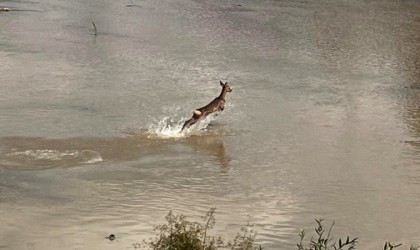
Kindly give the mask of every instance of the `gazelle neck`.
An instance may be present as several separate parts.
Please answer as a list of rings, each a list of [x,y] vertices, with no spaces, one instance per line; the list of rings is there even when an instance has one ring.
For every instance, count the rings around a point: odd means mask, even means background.
[[[220,99],[225,99],[225,97],[227,93],[227,89],[224,87],[223,87],[221,92],[219,96]]]

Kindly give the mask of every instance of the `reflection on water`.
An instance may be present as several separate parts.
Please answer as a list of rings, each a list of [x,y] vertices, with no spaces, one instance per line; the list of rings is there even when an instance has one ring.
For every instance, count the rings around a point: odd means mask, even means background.
[[[397,50],[395,54],[399,63],[397,69],[395,80],[401,83],[401,90],[398,96],[401,108],[401,116],[406,128],[404,153],[408,160],[402,166],[405,170],[403,176],[407,179],[409,183],[416,185],[420,184],[420,134],[420,54],[418,34],[420,34],[420,26],[415,21],[415,15],[407,15],[405,23],[410,31],[403,32],[400,28],[399,35],[396,46]]]
[[[419,141],[420,139],[420,89],[412,89],[412,88],[406,90],[405,100],[405,109],[403,115],[404,118],[409,132],[410,137],[415,141]]]
[[[229,167],[230,158],[228,154],[226,153],[226,149],[224,144],[223,141],[216,137],[207,137],[193,136],[186,139],[189,146],[191,146],[194,150],[198,151],[202,154],[213,156],[219,163],[219,165],[226,169]]]
[[[371,15],[367,15],[362,9],[367,6],[356,5],[343,8],[336,6],[314,13],[316,46],[319,52],[322,73],[330,78],[327,87],[340,94],[336,103],[344,104],[346,116],[355,116],[353,108],[367,108],[366,104],[374,99],[379,99],[387,95],[393,96],[394,100],[388,100],[389,104],[387,110],[393,109],[397,104],[400,108],[398,116],[402,118],[403,125],[406,129],[405,138],[400,140],[404,143],[404,153],[408,160],[405,164],[408,172],[403,174],[407,178],[419,184],[418,168],[420,161],[420,77],[420,54],[418,34],[420,34],[420,27],[418,23],[418,5],[413,6],[413,12],[410,11],[404,15],[404,19],[400,19],[396,16],[389,16],[396,11],[392,9],[402,7],[396,2],[391,2],[386,6],[378,3],[374,4],[375,8],[370,10]],[[360,93],[357,95],[348,95],[353,91]],[[373,97],[379,93],[379,97]]]
[[[59,247],[68,249],[76,247],[92,249],[101,249],[124,248],[149,237],[154,225],[163,220],[164,215],[170,210],[183,213],[195,220],[205,213],[209,207],[217,207],[217,219],[229,226],[218,228],[218,233],[231,237],[247,221],[247,215],[252,215],[252,221],[259,229],[259,242],[269,245],[272,240],[271,234],[276,233],[277,241],[288,242],[284,233],[294,233],[289,212],[295,211],[296,201],[288,191],[281,187],[274,187],[275,193],[270,192],[263,184],[269,180],[264,172],[253,174],[252,179],[242,178],[244,181],[232,178],[230,172],[246,176],[253,173],[247,170],[243,173],[230,168],[231,157],[224,142],[227,137],[214,136],[210,133],[181,139],[150,139],[147,135],[105,138],[77,138],[57,139],[18,137],[4,137],[0,139],[1,159],[8,159],[1,165],[7,169],[2,171],[8,178],[0,178],[0,200],[6,210],[0,210],[6,230],[2,242],[7,247],[24,247],[25,243],[17,240],[17,237],[28,237],[38,249]],[[104,161],[92,164],[80,163],[78,159],[67,159],[77,152],[84,150],[95,151]],[[44,154],[35,160],[33,155],[22,160],[22,155],[13,152],[41,152]],[[103,237],[111,233],[117,234],[118,239],[110,245]],[[25,170],[42,169],[41,163],[48,167],[57,167],[46,171],[16,171],[27,166]],[[15,211],[12,216],[4,216],[16,204],[24,210]],[[22,223],[36,224],[36,226],[25,227],[16,232]],[[37,228],[58,228],[54,230],[33,231]],[[248,204],[245,210],[235,202],[225,201],[236,201],[242,204]],[[46,243],[45,238],[61,239]],[[30,208],[32,216],[23,212]],[[247,195],[240,195],[245,191]]]
[[[405,141],[405,154],[410,161],[407,161],[403,166],[406,171],[404,174],[405,178],[411,183],[418,185],[420,184],[420,168],[419,170],[420,162],[420,89],[416,89],[417,84],[409,88],[404,91],[404,110],[402,116],[405,121],[407,130],[407,135]]]
[[[196,135],[181,139],[169,139],[149,138],[148,133],[143,133],[143,135],[121,137],[99,138],[80,137],[61,139],[33,138],[27,137],[6,137],[0,138],[0,166],[9,169],[34,170],[38,170],[56,167],[67,167],[98,163],[104,161],[126,161],[135,160],[147,155],[154,155],[159,159],[159,153],[164,152],[170,152],[172,147],[188,147],[205,155],[213,157],[219,164],[222,168],[227,168],[229,163],[229,158],[222,140],[216,136]]]

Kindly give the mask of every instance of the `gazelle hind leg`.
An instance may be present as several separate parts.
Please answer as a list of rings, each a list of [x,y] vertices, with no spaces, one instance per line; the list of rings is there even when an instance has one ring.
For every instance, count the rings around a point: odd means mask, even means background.
[[[193,118],[191,118],[185,122],[181,130],[181,132],[186,128],[188,128],[195,123],[196,123],[197,120]]]
[[[202,112],[198,110],[194,110],[193,113],[193,114],[192,118],[191,118],[185,122],[181,130],[181,133],[185,128],[189,128],[192,125],[196,123],[203,114]]]

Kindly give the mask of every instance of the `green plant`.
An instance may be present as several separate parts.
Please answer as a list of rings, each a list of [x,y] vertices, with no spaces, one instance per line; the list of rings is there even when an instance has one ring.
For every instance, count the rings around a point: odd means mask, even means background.
[[[134,248],[143,248],[157,250],[213,250],[220,249],[243,250],[254,250],[255,248],[253,244],[256,234],[243,228],[242,233],[237,235],[232,241],[226,241],[221,237],[209,236],[209,231],[215,226],[215,208],[212,208],[202,217],[203,221],[202,223],[188,221],[184,215],[174,215],[171,210],[166,217],[166,224],[155,226],[154,231],[158,233],[155,239],[151,239],[150,241],[145,241],[141,244],[139,243],[133,244]]]
[[[155,239],[148,242],[144,241],[143,245],[139,244],[135,245],[135,248],[141,247],[156,250],[191,250],[195,249],[206,250],[214,250],[219,241],[213,237],[208,237],[207,232],[214,227],[215,220],[214,216],[215,208],[211,208],[204,217],[204,224],[188,221],[184,215],[174,215],[171,210],[166,217],[167,224],[159,225],[155,226],[154,231],[159,232]]]
[[[248,225],[241,228],[241,233],[237,233],[237,234],[233,240],[226,243],[225,248],[227,248],[233,250],[252,250],[257,249],[261,250],[262,248],[260,245],[258,248],[254,246],[254,242],[256,237],[256,233],[251,229],[250,228],[250,223],[248,223]]]
[[[209,235],[209,233],[213,228],[216,222],[215,215],[216,208],[211,208],[202,218],[202,222],[192,222],[187,220],[186,216],[182,215],[175,215],[171,210],[166,217],[166,224],[155,226],[154,230],[158,235],[153,239],[133,244],[133,248],[139,248],[157,250],[216,250],[220,249],[239,250],[263,250],[261,246],[256,246],[254,242],[256,237],[256,233],[252,229],[250,222],[245,226],[241,228],[241,232],[236,235],[232,240],[228,241],[219,236],[218,237]],[[305,239],[307,233],[303,229],[299,234],[300,241],[297,245],[298,250],[351,250],[355,249],[358,242],[358,238],[351,239],[348,235],[343,241],[340,237],[338,241],[333,242],[331,234],[333,227],[335,223],[333,222],[327,231],[323,224],[323,219],[316,219],[315,235],[307,241]],[[386,242],[382,250],[393,250],[403,244],[394,244],[390,242]],[[409,250],[420,250],[420,247],[411,246]]]
[[[331,243],[332,239],[330,238],[332,229],[334,225],[334,221],[331,225],[328,231],[327,235],[325,235],[326,231],[322,223],[324,219],[316,219],[317,226],[315,229],[316,236],[315,238],[312,236],[308,246],[304,246],[304,240],[306,235],[303,229],[299,234],[300,239],[300,243],[297,244],[298,250],[350,250],[355,249],[357,242],[358,238],[350,239],[349,235],[344,242],[340,237],[338,242]]]

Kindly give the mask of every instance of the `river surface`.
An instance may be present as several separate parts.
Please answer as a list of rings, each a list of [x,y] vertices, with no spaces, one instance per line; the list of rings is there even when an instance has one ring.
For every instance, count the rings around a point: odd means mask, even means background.
[[[216,207],[216,233],[232,238],[248,221],[257,233],[256,242],[266,249],[296,249],[300,228],[311,232],[316,218],[326,218],[326,226],[335,221],[333,232],[335,239],[349,235],[360,239],[359,249],[381,249],[385,241],[408,244],[420,244],[420,2],[413,0],[348,0],[293,1],[289,0],[175,0],[171,1],[139,0],[112,1],[108,0],[62,0],[18,1],[0,0],[0,8],[7,7],[10,11],[0,13],[0,249],[133,249],[133,244],[154,235],[153,226],[164,221],[164,217],[170,210],[187,215],[192,220],[198,220],[212,207]],[[182,134],[178,132],[184,120],[190,117],[193,109],[203,106],[220,93],[219,80],[229,81],[234,91],[228,94],[225,111]],[[104,238],[111,232],[118,237],[113,242]]]

